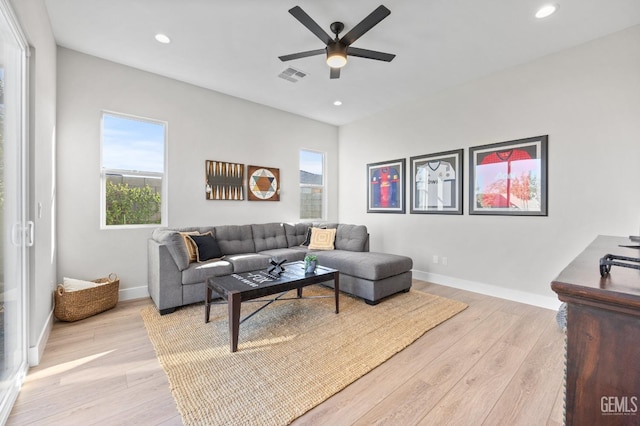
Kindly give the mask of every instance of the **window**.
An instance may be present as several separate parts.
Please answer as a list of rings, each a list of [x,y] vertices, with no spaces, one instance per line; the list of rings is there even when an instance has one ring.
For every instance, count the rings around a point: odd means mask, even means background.
[[[165,168],[166,123],[141,118],[103,112],[102,120],[101,219],[101,227],[127,226],[166,225]]]
[[[300,150],[300,219],[322,219],[324,210],[324,153],[302,150]]]

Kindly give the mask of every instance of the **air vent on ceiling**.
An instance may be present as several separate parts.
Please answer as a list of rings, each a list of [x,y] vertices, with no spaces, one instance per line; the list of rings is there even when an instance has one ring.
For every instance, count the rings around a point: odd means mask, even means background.
[[[304,72],[291,67],[288,67],[277,76],[291,82],[297,82],[301,79],[308,75]]]

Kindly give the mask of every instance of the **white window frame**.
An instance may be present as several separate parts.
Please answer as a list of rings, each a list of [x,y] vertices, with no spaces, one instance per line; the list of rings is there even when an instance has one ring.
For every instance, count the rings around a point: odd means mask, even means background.
[[[303,151],[322,155],[322,185],[312,184],[304,184],[299,181],[300,208],[301,206],[302,198],[301,200],[302,193],[301,189],[305,187],[310,188],[322,188],[322,206],[321,217],[315,218],[299,218],[306,221],[319,220],[324,220],[326,216],[327,208],[327,196],[326,189],[327,191],[326,179],[327,181],[326,172],[327,168],[326,161],[326,152],[318,151],[310,149],[300,148],[298,155],[299,162],[300,160],[300,156]],[[300,162],[298,168],[299,172],[302,168]],[[300,217],[302,212],[300,209],[299,215]]]
[[[154,228],[168,226],[168,175],[167,171],[168,159],[168,122],[161,120],[106,110],[103,110],[101,114],[100,127],[100,177],[99,181],[100,187],[100,230]],[[164,156],[163,173],[112,169],[107,169],[103,167],[104,134],[104,119],[105,115],[115,116],[126,119],[143,121],[164,126],[164,137],[163,146]],[[111,174],[117,174],[127,177],[139,177],[156,178],[160,177],[162,181],[161,190],[161,206],[160,210],[161,218],[161,222],[153,224],[106,225],[106,177]]]

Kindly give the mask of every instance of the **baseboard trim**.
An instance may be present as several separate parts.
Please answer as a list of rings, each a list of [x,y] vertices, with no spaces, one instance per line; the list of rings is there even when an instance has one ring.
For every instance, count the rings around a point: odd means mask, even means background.
[[[51,310],[43,328],[41,331],[35,346],[29,347],[28,354],[27,353],[29,367],[33,367],[39,365],[41,359],[44,353],[45,347],[51,332],[53,323],[53,310]]]
[[[561,304],[557,298],[545,296],[527,292],[466,280],[444,275],[426,272],[422,271],[412,270],[413,278],[445,286],[486,295],[503,299],[514,301],[557,311]]]
[[[128,288],[119,290],[119,300],[130,300],[137,299],[146,298],[150,297],[147,286],[138,286],[140,287]]]

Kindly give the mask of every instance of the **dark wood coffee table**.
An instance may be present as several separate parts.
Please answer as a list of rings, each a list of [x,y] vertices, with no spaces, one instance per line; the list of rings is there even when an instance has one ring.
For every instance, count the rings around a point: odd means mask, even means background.
[[[304,262],[298,261],[283,265],[285,270],[280,276],[271,275],[265,270],[240,273],[217,277],[211,277],[207,279],[205,303],[205,323],[209,322],[212,291],[214,291],[225,299],[228,305],[229,318],[230,352],[236,352],[238,344],[239,325],[265,307],[277,300],[291,300],[283,297],[288,291],[297,289],[297,299],[302,298],[302,287],[333,280],[334,282],[335,314],[339,313],[339,271],[319,265],[314,274],[305,274]],[[266,304],[240,321],[240,307],[242,302],[273,295],[280,293],[276,298],[263,300]]]

